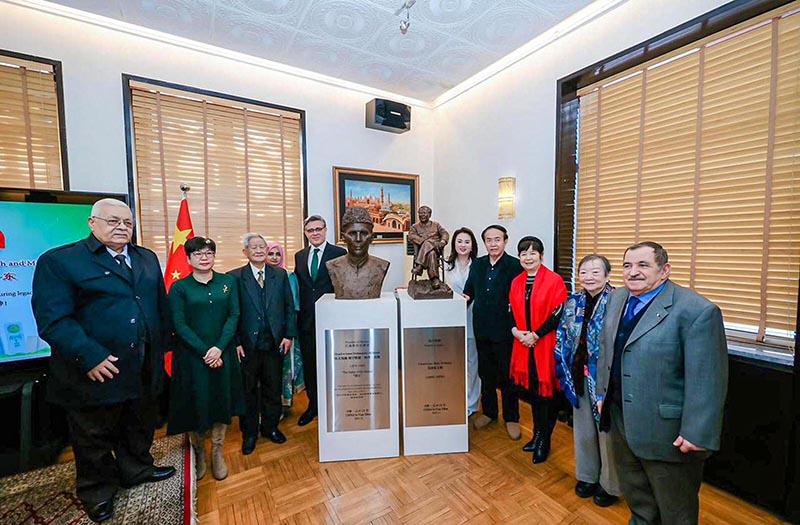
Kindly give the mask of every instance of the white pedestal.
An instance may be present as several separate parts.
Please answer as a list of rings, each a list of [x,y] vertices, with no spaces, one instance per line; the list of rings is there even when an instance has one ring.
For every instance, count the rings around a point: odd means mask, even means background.
[[[401,352],[403,380],[402,388],[403,404],[403,454],[410,455],[468,452],[467,398],[466,301],[456,294],[453,299],[413,300],[405,289],[396,291],[400,307]]]
[[[326,294],[316,302],[316,340],[318,404],[319,462],[390,457],[399,456],[397,313],[397,304],[393,293],[383,293],[379,299],[355,300],[335,300],[333,294]]]

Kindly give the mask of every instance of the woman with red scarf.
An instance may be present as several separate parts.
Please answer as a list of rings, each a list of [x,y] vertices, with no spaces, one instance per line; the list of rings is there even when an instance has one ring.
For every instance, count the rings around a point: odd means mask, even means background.
[[[555,407],[553,403],[553,396],[558,387],[555,371],[555,360],[556,330],[567,296],[567,292],[562,277],[542,265],[544,250],[543,242],[538,237],[526,236],[518,242],[518,252],[521,265],[525,271],[512,281],[509,296],[510,304],[515,326],[511,330],[515,338],[510,365],[510,376],[513,383],[530,395],[534,425],[533,439],[524,446],[523,450],[533,453],[533,463],[541,463],[546,460],[550,449],[551,436],[555,422]]]

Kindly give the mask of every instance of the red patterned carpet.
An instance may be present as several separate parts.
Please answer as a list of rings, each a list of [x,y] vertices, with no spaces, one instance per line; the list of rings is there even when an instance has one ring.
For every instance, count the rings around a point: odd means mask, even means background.
[[[177,474],[166,481],[151,484],[147,483],[129,490],[121,489],[114,500],[115,516],[107,524],[160,525],[190,525],[193,521],[194,481],[190,449],[184,436],[171,436],[155,441],[152,452],[157,464],[176,466]],[[93,524],[75,495],[75,469],[74,462],[52,466],[0,479],[0,525],[88,525]]]

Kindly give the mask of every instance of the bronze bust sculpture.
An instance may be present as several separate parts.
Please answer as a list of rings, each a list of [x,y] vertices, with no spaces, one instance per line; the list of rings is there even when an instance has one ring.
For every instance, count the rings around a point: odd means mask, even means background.
[[[449,239],[449,234],[439,223],[430,220],[432,212],[431,208],[427,206],[421,206],[418,210],[419,221],[410,227],[408,239],[415,247],[414,264],[412,270],[412,279],[409,283],[408,292],[413,299],[452,298],[452,290],[440,279],[443,259],[443,250]],[[426,270],[429,280],[417,280],[422,274]]]
[[[335,299],[372,299],[380,297],[382,285],[389,267],[389,261],[369,255],[368,251],[373,239],[373,230],[374,222],[367,209],[358,207],[348,207],[342,218],[342,232],[348,251],[347,255],[325,262],[334,288]]]

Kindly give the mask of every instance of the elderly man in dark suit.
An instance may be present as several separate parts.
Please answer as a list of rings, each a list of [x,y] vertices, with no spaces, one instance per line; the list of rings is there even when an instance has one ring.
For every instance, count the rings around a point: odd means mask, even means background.
[[[309,402],[308,409],[299,417],[298,424],[304,426],[310,423],[317,415],[317,381],[315,315],[315,303],[323,294],[335,292],[325,262],[347,254],[346,249],[326,242],[327,229],[325,220],[320,215],[312,215],[305,219],[303,226],[305,235],[310,245],[295,254],[295,273],[298,278],[300,302],[299,319],[299,335],[306,389]]]
[[[282,407],[281,393],[282,387],[283,358],[290,349],[296,333],[296,317],[293,296],[286,271],[266,264],[267,247],[266,240],[260,234],[248,233],[243,236],[243,252],[249,263],[228,273],[236,276],[239,287],[240,310],[237,353],[241,362],[245,393],[246,414],[239,419],[243,438],[242,453],[247,456],[254,451],[260,426],[262,436],[277,444],[283,444],[287,439],[278,428]]]
[[[86,239],[49,250],[39,258],[33,281],[32,307],[41,337],[51,345],[48,400],[65,407],[76,464],[77,494],[93,521],[100,522],[113,517],[113,498],[119,486],[130,487],[143,482],[157,482],[175,474],[175,467],[155,467],[151,453],[157,409],[156,398],[164,386],[163,356],[170,335],[169,312],[159,261],[152,251],[131,243],[133,224],[131,210],[123,203],[113,199],[103,199],[94,204],[88,223],[92,233]]]
[[[623,277],[625,286],[612,292],[607,308],[605,323],[602,330],[597,383],[598,408],[601,414],[600,430],[610,431],[610,440],[619,473],[623,493],[632,513],[630,524],[690,524],[698,522],[699,504],[698,494],[705,460],[713,450],[719,450],[724,401],[726,397],[728,360],[726,338],[720,309],[702,296],[669,280],[670,270],[667,252],[656,242],[642,242],[629,247],[624,254]]]

